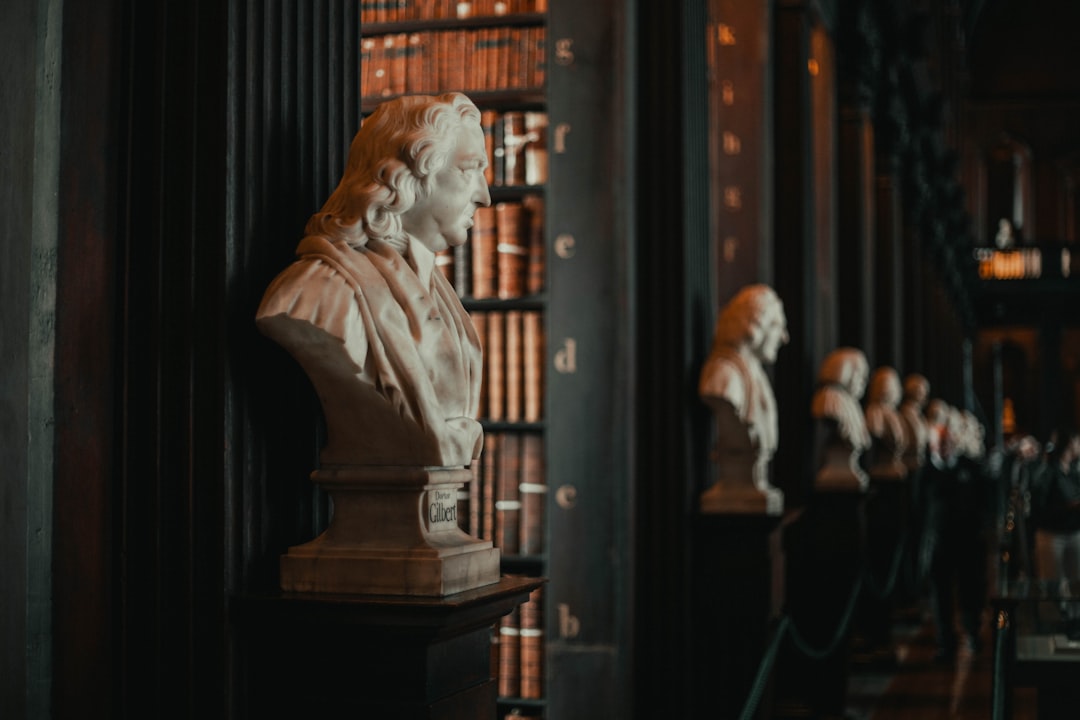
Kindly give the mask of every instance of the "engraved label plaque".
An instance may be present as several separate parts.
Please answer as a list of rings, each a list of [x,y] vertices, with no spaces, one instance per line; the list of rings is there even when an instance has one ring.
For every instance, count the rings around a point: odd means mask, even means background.
[[[457,494],[455,490],[435,489],[427,492],[425,519],[428,531],[432,533],[454,529],[458,527],[457,510]]]

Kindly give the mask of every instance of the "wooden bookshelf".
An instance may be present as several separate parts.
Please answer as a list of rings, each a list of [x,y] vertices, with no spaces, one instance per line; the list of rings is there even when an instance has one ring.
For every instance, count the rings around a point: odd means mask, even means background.
[[[617,79],[624,77],[615,63],[626,61],[612,37],[625,32],[620,2],[605,0],[587,4],[549,0],[546,11],[452,17],[432,15],[428,18],[362,23],[361,61],[377,62],[364,53],[364,41],[424,34],[441,42],[458,33],[475,43],[526,31],[543,40],[543,55],[527,61],[540,73],[514,82],[510,77],[520,58],[504,69],[488,63],[488,77],[428,65],[428,78],[410,81],[384,75],[371,90],[361,82],[361,110],[365,113],[395,94],[464,92],[480,107],[493,143],[489,150],[491,210],[477,216],[470,243],[439,258],[440,268],[456,287],[485,344],[485,376],[480,419],[485,428],[485,450],[474,471],[473,487],[459,495],[459,523],[471,534],[504,543],[503,574],[549,578],[534,604],[506,619],[492,636],[492,671],[501,678],[498,717],[570,719],[629,715],[631,567],[629,441],[629,312],[625,285],[629,280],[628,238],[618,232],[631,226],[632,205],[615,201],[630,198],[629,171],[613,177],[612,170],[628,165],[622,125],[631,114]],[[544,152],[516,174],[505,160],[512,149]],[[408,72],[408,61],[381,59],[385,72]],[[492,245],[507,254],[488,258]]]

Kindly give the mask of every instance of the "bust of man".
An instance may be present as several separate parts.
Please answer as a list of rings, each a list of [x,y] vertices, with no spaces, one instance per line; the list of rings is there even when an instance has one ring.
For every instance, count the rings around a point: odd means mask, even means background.
[[[818,424],[819,446],[821,450],[820,468],[816,476],[815,487],[820,490],[864,490],[869,481],[860,464],[861,455],[871,443],[860,401],[865,391],[869,372],[868,363],[862,351],[852,347],[841,347],[827,355],[819,371],[818,388],[813,396],[811,412]]]
[[[288,350],[305,370],[319,396],[328,426],[328,442],[321,455],[323,466],[399,466],[462,467],[480,455],[483,431],[477,420],[481,375],[481,350],[474,326],[449,282],[434,268],[436,252],[465,243],[475,208],[491,204],[484,173],[487,161],[479,111],[463,94],[451,93],[437,97],[406,96],[383,103],[367,118],[352,143],[344,176],[321,210],[310,218],[295,260],[269,285],[256,315],[258,329]]]
[[[929,433],[924,413],[924,409],[929,397],[930,387],[928,380],[920,374],[911,373],[904,380],[903,398],[900,408],[900,416],[905,428],[906,443],[902,458],[909,472],[914,472],[924,464]]]
[[[871,379],[865,414],[867,429],[871,438],[871,444],[868,456],[868,471],[873,480],[897,480],[905,477],[908,471],[902,461],[902,454],[906,446],[905,429],[897,408],[901,398],[901,386],[898,373],[892,367],[880,367],[875,370]]]
[[[716,424],[715,458],[718,469],[718,482],[702,496],[702,510],[709,512],[765,512],[773,515],[782,512],[783,493],[769,483],[768,466],[778,446],[777,411],[772,386],[763,366],[775,362],[780,347],[788,341],[786,319],[781,301],[772,288],[762,283],[745,287],[722,310],[715,327],[713,347],[700,375],[699,394],[712,411]]]

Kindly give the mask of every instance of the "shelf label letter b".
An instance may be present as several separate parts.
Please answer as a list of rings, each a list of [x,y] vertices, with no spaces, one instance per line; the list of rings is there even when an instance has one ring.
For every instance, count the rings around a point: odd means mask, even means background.
[[[558,607],[559,625],[561,637],[569,639],[577,637],[580,632],[580,620],[571,614],[568,604],[563,603],[559,603]]]

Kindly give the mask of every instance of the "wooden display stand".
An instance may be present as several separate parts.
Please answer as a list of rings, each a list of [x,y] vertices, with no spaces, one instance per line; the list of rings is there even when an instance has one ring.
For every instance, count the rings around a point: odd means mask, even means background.
[[[526,600],[530,592],[545,582],[542,578],[504,577],[496,584],[443,597],[372,595],[286,594],[237,596],[232,604],[245,690],[247,717],[364,717],[403,720],[496,720],[496,688],[491,665],[491,634],[498,619]]]
[[[827,649],[841,626],[847,623],[844,634],[833,652],[823,659],[811,658],[789,641],[785,641],[777,664],[776,717],[842,717],[845,709],[851,652],[851,616],[846,616],[852,594],[861,575],[865,538],[865,491],[854,488],[843,490],[816,490],[802,515],[784,534],[784,546],[788,561],[787,584],[788,612],[797,632],[815,650]]]
[[[694,674],[693,715],[720,718],[737,718],[751,692],[761,660],[772,640],[784,603],[784,555],[782,537],[784,529],[800,512],[794,511],[781,516],[763,514],[701,514],[695,521],[693,545],[697,570],[693,580]],[[756,717],[768,717],[771,703],[771,687],[766,687],[759,702]]]
[[[864,586],[860,599],[855,631],[858,638],[854,656],[856,662],[877,665],[895,663],[895,649],[892,638],[897,594],[903,586],[904,557],[899,558],[900,564],[896,569],[899,576],[890,578],[897,552],[906,554],[911,546],[905,541],[908,533],[910,487],[906,478],[878,478],[872,474],[866,505],[866,543],[869,575],[872,579],[872,587]],[[894,584],[890,589],[887,585],[891,579]]]

